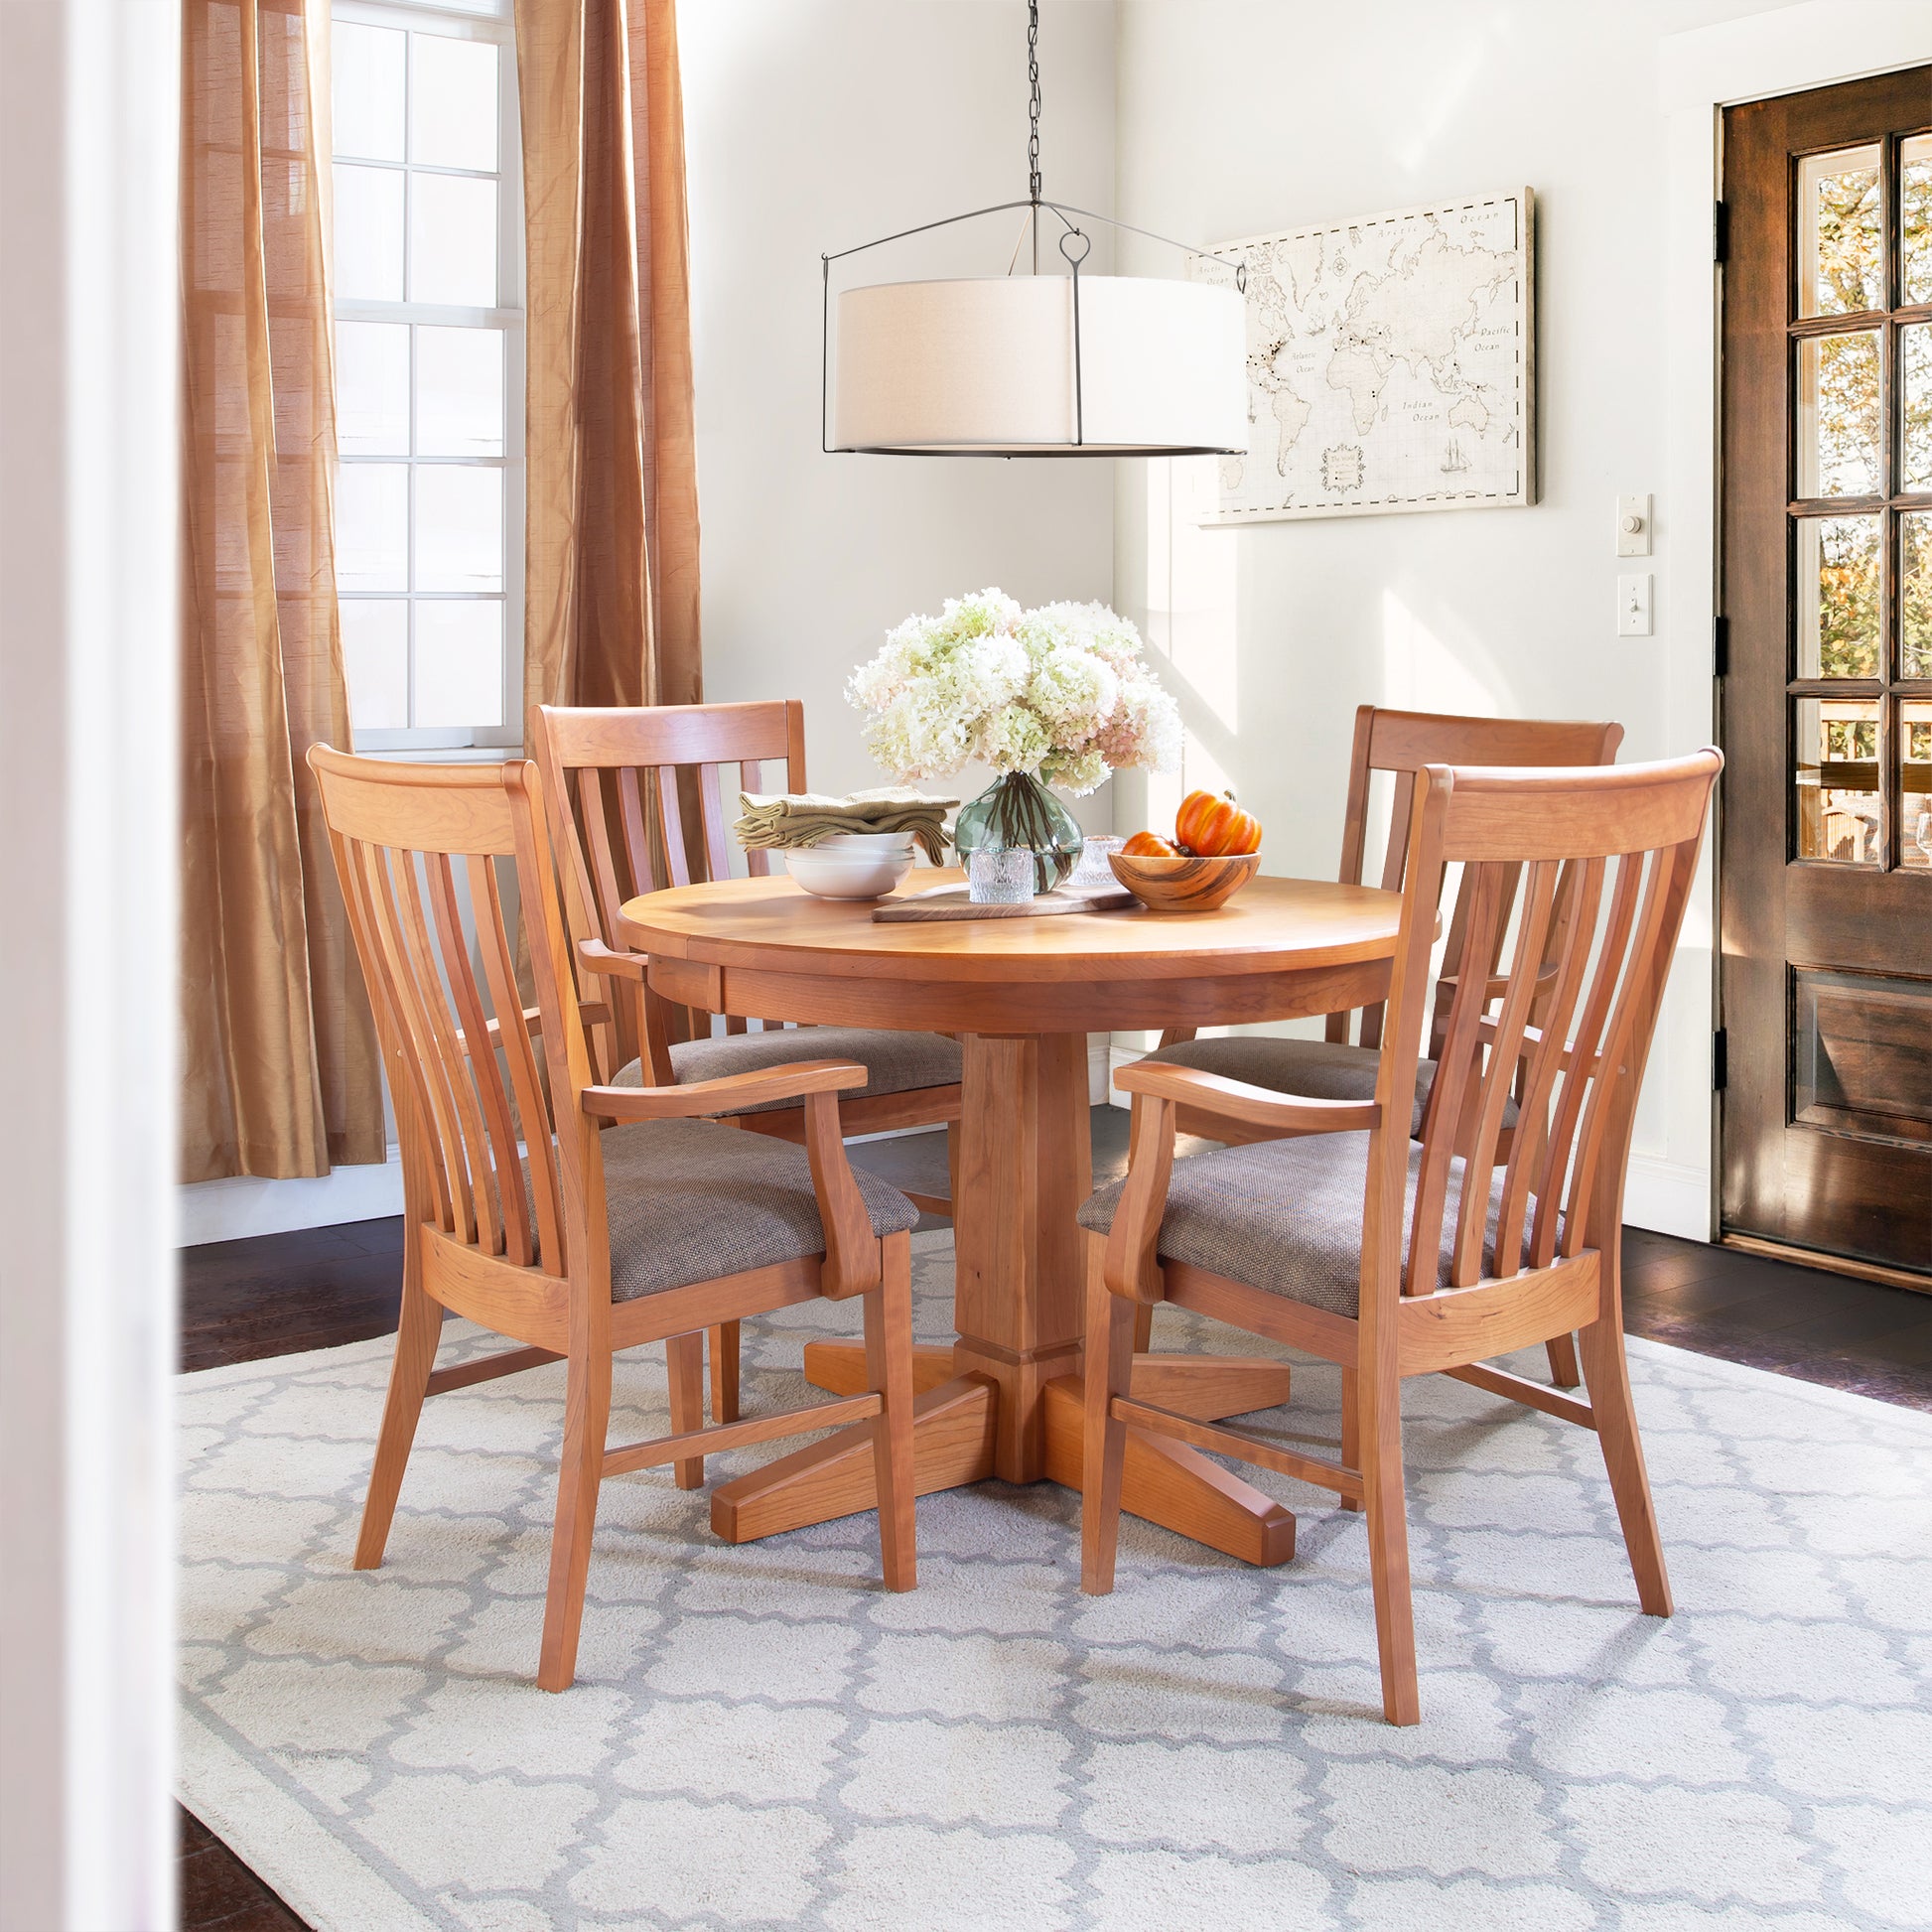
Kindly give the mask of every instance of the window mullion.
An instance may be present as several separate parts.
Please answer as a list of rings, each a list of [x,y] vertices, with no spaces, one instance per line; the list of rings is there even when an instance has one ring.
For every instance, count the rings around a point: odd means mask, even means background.
[[[337,322],[377,323],[407,328],[405,425],[401,458],[374,453],[342,459],[345,463],[400,463],[406,487],[402,504],[405,727],[371,729],[366,750],[393,757],[462,755],[467,747],[483,756],[520,732],[521,604],[523,595],[521,434],[525,317],[522,305],[521,164],[513,37],[506,4],[495,19],[449,15],[373,0],[341,0],[336,10],[342,21],[401,35],[401,159],[335,157],[402,175],[401,301],[339,300],[332,305]],[[494,306],[479,307],[418,302],[412,237],[418,173],[496,184]],[[487,41],[497,49],[496,170],[418,163],[415,134],[422,77],[433,65],[417,44],[422,38]],[[421,443],[424,328],[488,333],[502,357],[496,455],[432,456]],[[431,469],[495,469],[501,478],[500,590],[490,594],[465,587],[475,580],[461,567],[453,589],[433,592],[422,585],[417,562],[423,515],[418,488]],[[421,724],[421,607],[431,604],[472,605],[480,624],[488,606],[495,606],[501,642],[498,724],[452,727]],[[395,599],[397,592],[347,592],[349,602]],[[457,518],[450,534],[462,543],[469,513],[453,505]],[[392,145],[378,122],[364,146]],[[464,619],[453,615],[454,638],[472,634]],[[452,480],[440,488],[462,500],[466,488]]]

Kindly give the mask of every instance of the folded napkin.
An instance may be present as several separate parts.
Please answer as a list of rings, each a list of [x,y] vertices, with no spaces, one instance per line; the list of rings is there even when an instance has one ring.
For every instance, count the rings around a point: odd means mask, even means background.
[[[915,839],[935,866],[943,863],[948,838],[944,826],[945,813],[960,801],[897,788],[880,788],[839,796],[820,794],[740,794],[745,813],[733,828],[743,848],[807,848],[837,834],[906,833]]]

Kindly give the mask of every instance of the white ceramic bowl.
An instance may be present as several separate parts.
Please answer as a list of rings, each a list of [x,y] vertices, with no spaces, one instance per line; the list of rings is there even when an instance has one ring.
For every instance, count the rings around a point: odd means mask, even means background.
[[[818,853],[840,853],[873,855],[899,854],[910,855],[913,845],[912,834],[904,832],[887,832],[870,834],[831,834],[806,850]]]
[[[787,871],[803,891],[828,898],[854,900],[877,899],[893,892],[913,867],[912,840],[899,835],[838,835],[811,847],[789,850],[784,854]]]

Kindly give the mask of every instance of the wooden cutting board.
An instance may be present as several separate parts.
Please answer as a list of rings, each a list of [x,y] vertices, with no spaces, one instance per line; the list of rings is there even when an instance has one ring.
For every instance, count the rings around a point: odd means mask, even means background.
[[[995,919],[1096,912],[1124,908],[1137,903],[1132,894],[1117,885],[1076,889],[1063,885],[1025,903],[972,903],[966,886],[939,888],[879,903],[871,914],[875,922],[904,922],[972,919]]]

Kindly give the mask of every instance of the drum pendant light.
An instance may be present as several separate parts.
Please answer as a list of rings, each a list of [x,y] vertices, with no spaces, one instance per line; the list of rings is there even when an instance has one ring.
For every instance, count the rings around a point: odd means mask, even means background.
[[[1211,253],[1043,198],[1038,163],[1038,0],[1029,0],[1030,139],[1029,198],[949,216],[822,257],[821,442],[827,452],[948,456],[1164,456],[1243,453],[1248,445],[1244,267],[1229,261],[1230,285],[1081,273],[1092,240],[1077,221],[1095,219],[1196,255]],[[997,277],[873,284],[840,291],[832,328],[831,264],[915,235],[1013,209],[1027,210],[1020,240],[1032,239],[1032,273]],[[1057,248],[1070,273],[1038,273],[1041,215],[1058,220]]]

